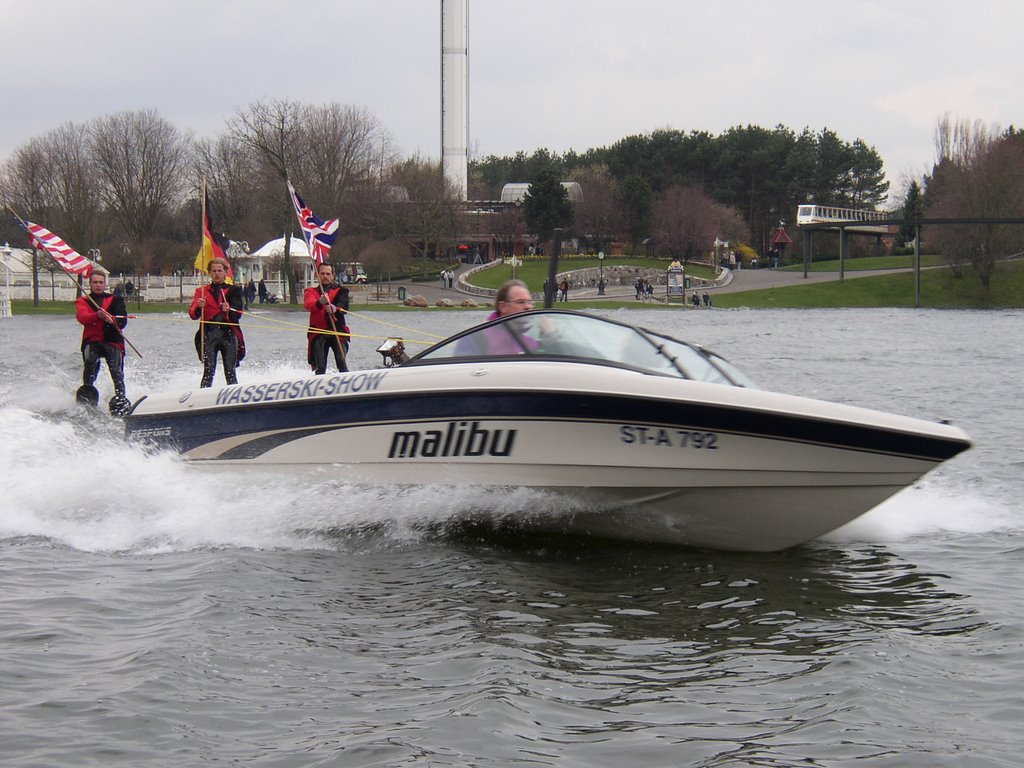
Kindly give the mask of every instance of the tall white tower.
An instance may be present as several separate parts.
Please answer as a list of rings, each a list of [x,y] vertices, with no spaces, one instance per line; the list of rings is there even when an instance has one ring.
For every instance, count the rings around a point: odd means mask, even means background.
[[[458,192],[459,198],[465,200],[468,192],[468,0],[441,0],[441,44],[442,48],[441,67],[441,107],[442,169],[446,178]]]

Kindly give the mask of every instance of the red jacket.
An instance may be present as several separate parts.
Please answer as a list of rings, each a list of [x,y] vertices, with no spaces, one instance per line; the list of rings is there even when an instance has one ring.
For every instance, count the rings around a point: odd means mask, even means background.
[[[76,319],[83,325],[82,348],[88,343],[105,343],[117,347],[124,355],[125,347],[123,336],[118,329],[126,327],[127,322],[126,311],[123,300],[110,294],[90,294],[81,296],[76,302]],[[101,318],[93,301],[103,310],[114,316],[116,326],[107,323]]]
[[[202,320],[212,322],[238,323],[244,304],[240,287],[226,284],[222,285],[222,301],[227,301],[229,305],[229,312],[225,315],[218,301],[214,298],[213,287],[212,283],[196,289],[193,300],[189,310],[190,317],[196,320],[200,319],[200,308],[198,303],[201,297],[206,299],[206,305],[202,309]]]
[[[304,289],[304,308],[310,312],[309,324],[310,328],[325,330],[334,330],[328,318],[328,313],[325,307],[318,302],[322,294],[320,285]],[[346,288],[336,284],[324,289],[329,302],[340,310],[334,316],[337,330],[342,331],[347,330],[345,319],[345,311],[349,306],[349,294]]]
[[[190,318],[198,320],[202,313],[202,320],[211,323],[229,323],[228,327],[234,332],[238,342],[238,361],[242,360],[246,353],[244,337],[241,329],[238,324],[244,305],[240,286],[223,284],[221,298],[229,303],[229,310],[226,316],[220,304],[215,300],[212,283],[196,289],[189,311]],[[198,303],[201,298],[206,298],[205,306],[200,308]],[[197,331],[196,340],[197,353],[200,348],[199,335]],[[224,327],[216,325],[210,325],[207,329],[211,327]]]
[[[324,290],[330,302],[339,310],[334,316],[336,328],[332,328],[328,313],[325,307],[318,302],[322,294],[320,286],[313,286],[304,290],[304,308],[310,312],[307,351],[307,359],[313,364],[312,343],[315,338],[325,335],[312,329],[327,331],[336,331],[342,334],[349,334],[350,330],[345,321],[345,311],[349,306],[349,293],[347,288],[334,284]],[[337,337],[346,351],[350,343],[350,336],[344,335]]]

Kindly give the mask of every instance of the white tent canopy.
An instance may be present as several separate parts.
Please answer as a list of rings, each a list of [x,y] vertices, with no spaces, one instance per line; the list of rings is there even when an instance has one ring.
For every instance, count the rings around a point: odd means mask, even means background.
[[[268,242],[249,255],[258,259],[263,260],[283,257],[285,248],[285,237],[281,237]],[[310,258],[310,254],[305,240],[300,236],[292,235],[289,250],[290,257],[299,257]]]
[[[280,261],[284,257],[285,237],[281,236],[266,243],[255,251],[239,257],[237,261],[236,280],[240,279],[244,282],[263,279],[267,281],[270,291],[279,295],[284,293],[284,275],[281,270],[283,266]],[[301,235],[292,235],[289,250],[292,270],[299,272],[299,285],[309,285],[313,279],[312,262],[307,245]]]

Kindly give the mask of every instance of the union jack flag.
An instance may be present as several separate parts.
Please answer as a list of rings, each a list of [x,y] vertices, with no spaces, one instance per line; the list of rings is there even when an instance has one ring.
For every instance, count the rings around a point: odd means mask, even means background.
[[[43,249],[69,273],[75,275],[81,275],[88,278],[94,269],[94,263],[78,253],[56,234],[34,223],[22,220],[16,216],[17,223],[28,232],[32,246]]]
[[[287,182],[290,196],[313,262],[318,265],[328,260],[330,250],[337,236],[339,222],[337,218],[325,221],[317,217],[304,202],[290,182]]]

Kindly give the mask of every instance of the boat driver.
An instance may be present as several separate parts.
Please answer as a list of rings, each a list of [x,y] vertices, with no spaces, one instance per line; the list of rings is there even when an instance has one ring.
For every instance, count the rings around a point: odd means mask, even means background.
[[[526,284],[522,280],[512,279],[502,284],[496,293],[495,302],[495,309],[487,319],[489,321],[502,317],[530,310],[533,308],[533,298]]]
[[[486,355],[491,356],[516,355],[540,350],[540,341],[524,333],[528,323],[523,323],[516,334],[505,324],[483,330],[465,337],[457,343],[456,354],[460,356]],[[487,317],[487,322],[533,310],[533,298],[526,284],[520,280],[512,279],[502,284],[495,294],[495,310]],[[544,337],[555,337],[555,330],[550,317],[542,317],[538,327]]]

